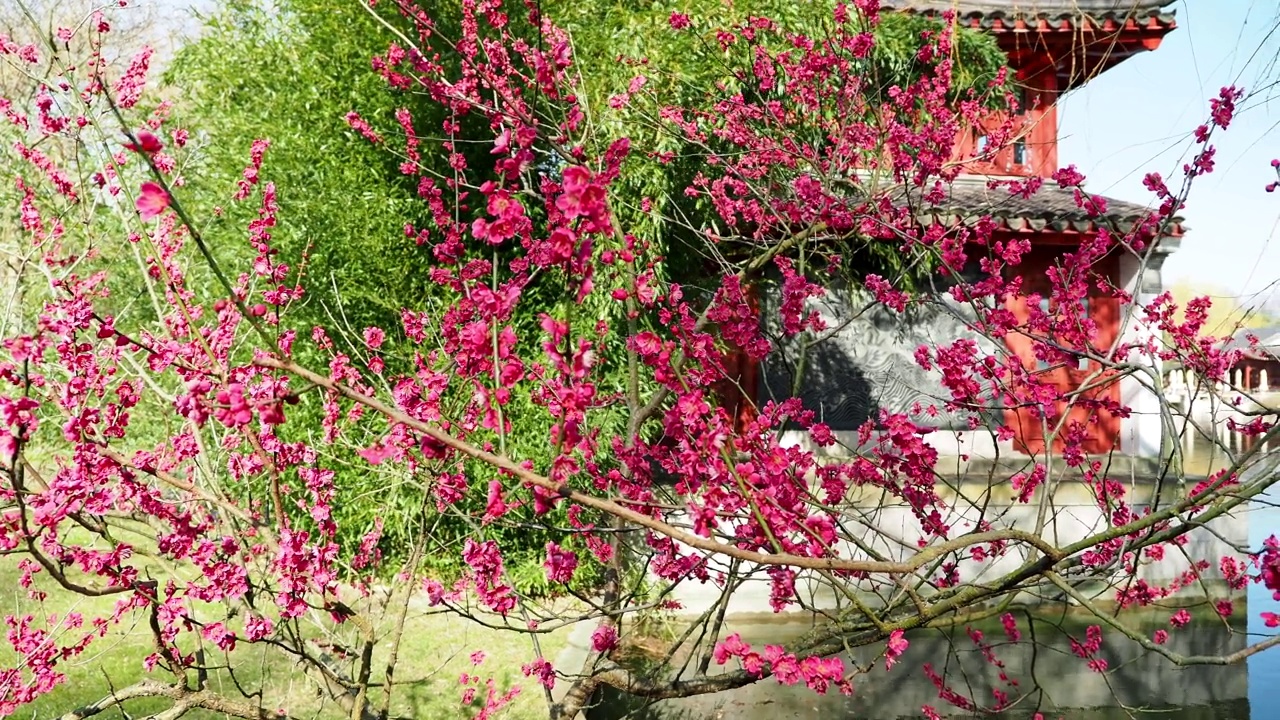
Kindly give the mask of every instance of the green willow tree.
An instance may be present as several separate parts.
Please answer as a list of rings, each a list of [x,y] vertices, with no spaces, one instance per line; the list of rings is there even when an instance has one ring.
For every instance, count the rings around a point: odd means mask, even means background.
[[[271,141],[263,175],[281,179],[280,216],[289,220],[274,230],[274,243],[311,279],[308,297],[289,313],[299,333],[320,325],[352,354],[362,355],[361,331],[368,326],[396,327],[401,307],[433,308],[432,241],[416,242],[415,234],[431,227],[428,205],[418,197],[418,181],[399,170],[406,138],[394,115],[413,95],[392,93],[367,59],[385,52],[405,25],[391,2],[363,8],[359,0],[279,0],[269,7],[254,0],[230,0],[209,17],[200,39],[180,50],[164,79],[184,92],[175,98],[177,118],[203,129],[198,170],[186,190],[199,218],[210,218],[205,234],[227,258],[251,252],[242,239],[256,207],[221,207],[236,186],[255,138]],[[586,87],[589,121],[617,128],[600,136],[627,136],[660,154],[628,161],[617,206],[625,225],[662,239],[663,247],[646,248],[659,275],[681,267],[681,281],[696,289],[713,211],[680,193],[701,169],[707,150],[691,147],[663,128],[656,105],[641,113],[617,113],[612,106],[639,74],[647,77],[647,97],[682,105],[750,74],[749,58],[737,49],[721,49],[712,33],[671,33],[668,26],[673,11],[689,12],[711,27],[747,22],[761,14],[811,34],[831,17],[831,2],[791,3],[782,0],[591,3],[544,0],[540,9],[570,33]],[[396,554],[427,528],[443,547],[464,539],[473,529],[422,504],[423,490],[404,478],[370,476],[366,470],[340,473],[339,482],[368,500],[339,507],[338,527],[361,533],[383,521],[383,552]],[[878,40],[871,67],[883,90],[909,81],[918,68],[914,55],[921,33],[939,28],[932,20],[889,14],[875,30]],[[956,49],[959,87],[986,87],[1006,60],[990,38],[963,31]],[[617,318],[622,303],[574,306],[555,277],[545,277],[524,292],[540,300],[529,305],[553,314],[576,312],[595,319]],[[532,524],[510,528],[528,554],[507,556],[516,583],[542,583],[543,548],[550,535]],[[864,243],[851,261],[856,272],[904,277],[895,252],[885,244]],[[486,168],[493,132],[463,119],[457,151],[466,154],[470,168]],[[439,132],[446,119],[437,105],[408,106],[421,136]],[[458,3],[437,2],[433,18],[446,33],[458,23]],[[505,409],[514,425],[537,412],[529,397],[514,397]],[[511,5],[511,22],[531,43],[539,40],[522,4]],[[378,145],[367,141],[346,119],[353,110],[385,139]],[[484,503],[489,470],[478,469],[470,484],[476,503]],[[451,173],[444,157],[423,157],[429,173],[445,179]],[[540,461],[551,456],[548,447],[513,447],[515,455]],[[515,319],[522,336],[531,336],[539,318],[530,314]],[[556,173],[557,155],[548,147],[540,171]],[[395,337],[383,348],[389,364],[397,363]],[[318,399],[304,397],[303,410],[320,414]],[[623,391],[624,368],[616,368],[617,391]],[[538,437],[535,433],[514,432],[512,438]]]
[[[665,239],[664,254],[673,259],[672,266],[699,267],[706,248],[705,231],[715,232],[714,215],[703,196],[690,201],[683,193],[716,148],[695,148],[660,122],[637,124],[637,117],[656,118],[661,105],[694,106],[724,84],[746,93],[758,92],[752,82],[752,57],[749,47],[723,48],[712,29],[745,25],[765,16],[785,29],[818,38],[831,21],[834,1],[797,3],[784,0],[751,0],[731,3],[720,0],[687,0],[661,3],[641,2],[586,3],[555,1],[547,11],[571,35],[595,121],[610,128],[610,134],[629,137],[637,144],[653,150],[649,156],[628,161],[621,184],[632,199],[619,212],[631,211],[622,224]],[[874,31],[876,41],[866,68],[879,94],[912,83],[926,66],[915,57],[923,33],[939,31],[940,22],[912,14],[884,13]],[[994,81],[1007,60],[991,36],[960,29],[955,47],[956,100]],[[921,273],[902,266],[896,248],[882,243],[861,243],[848,254],[854,282],[869,273],[901,278],[909,286]],[[646,76],[646,91],[632,102],[649,102],[643,113],[614,111],[608,100],[624,93],[637,75]],[[693,32],[670,32],[671,13],[677,11],[698,20]],[[648,198],[648,212],[639,212],[640,200]],[[785,92],[777,91],[772,99],[786,103]],[[656,160],[654,153],[670,153],[671,160]],[[867,98],[874,105],[881,98]]]

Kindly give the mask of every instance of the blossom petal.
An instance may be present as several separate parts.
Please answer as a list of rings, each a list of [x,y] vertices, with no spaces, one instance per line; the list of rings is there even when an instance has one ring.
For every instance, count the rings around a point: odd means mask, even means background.
[[[153,219],[169,207],[170,203],[170,197],[163,187],[153,182],[145,182],[141,185],[139,195],[136,201],[136,208],[143,222]]]

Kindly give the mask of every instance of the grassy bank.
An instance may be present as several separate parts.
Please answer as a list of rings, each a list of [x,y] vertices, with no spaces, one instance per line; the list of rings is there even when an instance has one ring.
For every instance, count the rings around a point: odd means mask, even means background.
[[[502,717],[518,720],[546,717],[546,708],[541,686],[522,675],[519,667],[533,658],[529,635],[494,630],[457,616],[436,611],[414,598],[410,604],[394,676],[391,714],[420,720],[470,718],[476,710],[462,705],[459,677],[465,672],[493,679],[500,692],[519,685],[521,692]],[[147,676],[142,660],[155,649],[143,615],[135,615],[131,626],[121,627],[94,641],[84,654],[62,660],[58,666],[68,677],[57,689],[15,712],[17,718],[54,718],[98,700]],[[282,708],[296,718],[339,718],[345,714],[335,703],[322,701],[315,682],[276,651],[242,643],[234,652],[207,660],[211,666],[230,666],[209,674],[209,688],[239,701],[245,697],[236,684],[248,692],[264,687],[262,705],[268,709]],[[43,627],[42,617],[57,616],[55,639],[64,646],[83,636],[88,630],[67,628],[65,620],[69,613],[80,613],[86,620],[110,613],[114,598],[85,598],[41,584],[49,596],[42,601],[32,600],[20,585],[16,559],[6,558],[0,562],[0,603],[6,615],[34,615],[37,627]],[[401,603],[393,599],[382,613],[371,614],[380,635],[375,652],[375,681],[382,681],[391,642],[390,633]],[[103,718],[141,717],[167,708],[166,700],[135,700],[124,703],[124,714],[116,707],[97,716]],[[569,630],[539,636],[543,652],[552,660],[564,646]],[[0,648],[0,668],[11,668],[22,662],[8,642]],[[381,708],[383,691],[379,686],[371,691],[373,708]],[[222,717],[213,713],[192,711],[186,717],[203,718]],[[478,666],[473,664],[471,655],[483,649],[486,659]],[[149,676],[160,681],[172,680],[170,675],[159,670]]]

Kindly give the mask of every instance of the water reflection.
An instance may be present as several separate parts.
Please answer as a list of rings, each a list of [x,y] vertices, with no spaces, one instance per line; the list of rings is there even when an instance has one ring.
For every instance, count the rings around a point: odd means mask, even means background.
[[[1259,455],[1280,452],[1280,438],[1270,440],[1259,447],[1259,438],[1225,430],[1226,424],[1222,422],[1219,426],[1221,432],[1215,443],[1189,427],[1183,437],[1182,458],[1187,475],[1207,475],[1231,466],[1233,461],[1256,448]]]
[[[1252,657],[1247,662],[1249,708],[1252,713],[1239,716],[1243,720],[1270,720],[1277,716],[1278,697],[1280,697],[1280,650],[1271,650]],[[1274,507],[1280,500],[1280,492],[1273,488],[1256,503],[1250,517],[1250,545],[1257,549],[1271,534],[1280,535],[1280,508]],[[1278,604],[1261,585],[1250,585],[1248,597],[1248,631],[1252,640],[1256,642],[1260,637],[1278,634],[1280,630],[1266,627],[1259,614],[1264,611],[1279,612]]]
[[[958,693],[991,705],[997,689],[1020,701],[1010,711],[993,716],[1010,720],[1032,717],[1039,710],[1047,718],[1102,720],[1139,717],[1166,720],[1271,720],[1280,716],[1275,706],[1280,695],[1280,649],[1262,653],[1234,666],[1195,666],[1182,668],[1117,634],[1106,635],[1099,656],[1107,660],[1108,672],[1098,674],[1072,653],[1064,632],[1083,640],[1086,617],[1035,624],[1035,644],[1024,620],[1022,642],[1009,644],[999,624],[982,626],[987,641],[1018,685],[1003,682],[961,628],[958,632],[925,631],[911,636],[911,644],[898,665],[886,673],[883,661],[857,681],[854,697],[819,696],[802,687],[783,687],[772,679],[732,692],[643,706],[623,704],[618,697],[604,698],[587,720],[619,720],[624,717],[652,720],[779,720],[798,718],[881,720],[921,716],[924,704],[951,718],[975,717],[948,704],[921,668],[930,662]],[[1263,587],[1255,585],[1248,590],[1246,609],[1240,601],[1231,627],[1212,617],[1202,617],[1181,631],[1169,628],[1167,609],[1141,625],[1148,636],[1160,627],[1170,630],[1168,647],[1182,655],[1221,655],[1237,651],[1278,631],[1265,627],[1258,614],[1278,605]],[[1280,495],[1257,503],[1250,513],[1250,546],[1257,548],[1269,534],[1280,534],[1280,509],[1269,507]],[[800,624],[730,626],[753,645],[785,641],[808,629]],[[845,658],[865,666],[876,661],[874,653],[855,652]]]
[[[1041,622],[1018,643],[1009,643],[1000,627],[983,626],[985,639],[1009,680],[1000,679],[1001,668],[993,667],[965,632],[928,631],[909,635],[912,644],[892,670],[885,671],[883,661],[856,681],[854,696],[818,695],[803,687],[784,687],[771,679],[739,690],[701,697],[664,702],[626,714],[616,702],[607,711],[593,715],[591,720],[626,717],[648,720],[775,720],[806,717],[884,720],[921,716],[921,707],[929,705],[946,717],[975,717],[940,698],[940,689],[923,669],[927,662],[949,690],[992,707],[999,693],[1015,704],[996,718],[1030,718],[1035,712],[1081,720],[1127,717],[1124,709],[1160,710],[1165,720],[1250,720],[1249,667],[1245,665],[1180,668],[1121,636],[1107,635],[1097,656],[1107,660],[1107,673],[1091,672],[1084,660],[1072,654],[1064,631],[1084,641],[1086,624],[1068,619],[1062,629]],[[1166,646],[1183,655],[1222,655],[1244,648],[1246,640],[1243,626],[1232,630],[1207,619],[1172,633]],[[804,630],[799,626],[732,627],[754,645],[784,641]],[[874,653],[855,652],[844,657],[864,667],[875,661]]]

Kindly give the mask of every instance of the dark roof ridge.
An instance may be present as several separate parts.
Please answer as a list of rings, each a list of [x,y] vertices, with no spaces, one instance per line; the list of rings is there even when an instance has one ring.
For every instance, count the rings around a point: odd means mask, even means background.
[[[1054,16],[1103,14],[1108,15],[1133,15],[1157,13],[1175,4],[1176,0],[882,0],[882,7],[894,10],[920,12],[942,12],[953,8],[960,17],[1000,13],[999,14],[1019,16]]]
[[[1009,176],[961,175],[944,187],[946,195],[942,202],[927,204],[921,200],[921,190],[911,190],[907,201],[916,206],[916,214],[926,221],[953,224],[988,214],[1002,226],[1016,231],[1094,232],[1103,227],[1127,234],[1155,210],[1155,205],[1124,200],[1094,193],[1087,193],[1106,202],[1106,210],[1101,217],[1093,217],[1076,203],[1074,189],[1060,187],[1056,182],[1045,180],[1036,192],[1027,197],[1010,192],[1007,187],[990,187],[991,182],[1026,181],[1032,178]],[[1182,235],[1186,230],[1180,217],[1175,217],[1167,230],[1170,235]],[[897,201],[905,199],[899,194]]]

